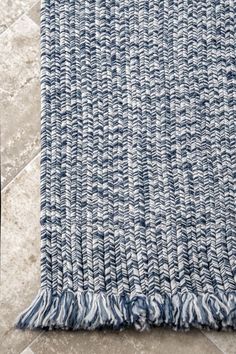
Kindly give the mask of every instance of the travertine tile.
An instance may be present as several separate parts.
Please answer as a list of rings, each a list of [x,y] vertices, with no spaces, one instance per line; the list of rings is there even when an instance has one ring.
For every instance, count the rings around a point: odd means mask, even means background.
[[[9,29],[1,35],[0,46],[0,50],[1,54],[0,59],[0,87],[11,94],[31,81],[32,79],[39,78],[39,27],[28,17],[24,15],[12,25],[10,29]]]
[[[3,92],[0,97],[0,109],[2,113],[1,134],[1,140],[2,172],[2,186],[4,187],[22,168],[26,164],[36,155],[40,148],[40,119],[39,84],[37,80],[33,80],[29,84],[25,85],[21,90],[12,95]]]
[[[40,25],[40,14],[41,2],[39,1],[29,10],[28,15],[37,25]]]
[[[34,353],[29,347],[27,348],[23,351],[22,350],[21,354],[34,354]]]
[[[1,276],[0,331],[0,353],[20,353],[40,332],[25,331],[15,330],[14,325],[15,321],[20,312],[30,305],[39,288],[40,227],[39,224],[39,155],[3,190],[2,197],[2,221],[1,244]]]
[[[222,354],[201,332],[196,330],[186,333],[177,332],[167,329],[156,328],[148,332],[139,333],[132,329],[121,332],[103,331],[87,332],[83,331],[77,332],[64,332],[60,331],[43,333],[40,337],[35,340],[30,347],[35,354],[49,354],[53,353],[62,354],[115,354],[123,353],[132,354],[185,354]]]
[[[4,32],[7,28],[7,26],[1,23],[0,26],[0,34]]]
[[[25,15],[1,36],[0,45],[1,56],[0,57],[0,88],[1,92],[0,97],[1,127],[2,184],[3,188],[37,153],[40,147],[40,94],[39,71],[39,27]]]
[[[204,334],[225,354],[236,354],[236,335],[235,331],[233,332],[217,332],[203,331]]]
[[[0,23],[0,33],[1,33],[15,21],[24,13],[30,9],[34,4],[37,0],[5,0],[1,2]]]

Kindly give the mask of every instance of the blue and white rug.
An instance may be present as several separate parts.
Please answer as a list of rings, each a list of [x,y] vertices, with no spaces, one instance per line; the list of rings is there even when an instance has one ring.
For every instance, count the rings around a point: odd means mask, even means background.
[[[232,0],[43,0],[41,16],[42,89],[41,222],[41,285],[39,293],[29,308],[18,317],[17,326],[23,328],[95,329],[101,327],[121,328],[132,325],[141,330],[153,325],[187,329],[192,326],[218,329],[225,328],[236,328],[236,225],[235,202],[236,148],[236,5]]]

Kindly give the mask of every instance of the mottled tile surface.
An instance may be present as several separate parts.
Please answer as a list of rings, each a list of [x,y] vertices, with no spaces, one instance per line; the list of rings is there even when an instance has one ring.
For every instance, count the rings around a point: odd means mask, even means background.
[[[36,0],[5,0],[1,1],[0,24],[0,34],[4,31],[16,21],[20,16],[31,8],[36,2]]]
[[[28,15],[37,25],[40,25],[40,14],[41,2],[39,1],[29,10]]]
[[[1,245],[1,274],[0,333],[0,354],[14,353],[18,353],[28,346],[31,342],[40,332],[24,331],[16,330],[14,327],[15,320],[21,311],[28,307],[39,288],[40,229],[39,224],[39,157],[37,157],[3,190],[2,197],[2,222]]]
[[[157,328],[149,331],[140,333],[132,329],[126,330],[122,332],[104,331],[87,332],[83,331],[77,332],[65,332],[60,331],[43,333],[40,337],[36,339],[30,347],[34,354],[49,354],[53,353],[62,354],[117,354],[121,353],[132,354],[198,354],[218,354],[222,353],[199,331],[193,330],[187,333],[175,332],[171,330]]]
[[[1,92],[0,97],[1,125],[2,186],[4,187],[39,151],[40,145],[40,94],[39,71],[39,28],[28,16],[22,16],[11,28],[1,35],[0,40],[0,88]]]
[[[34,354],[32,350],[30,348],[26,348],[25,350],[20,353],[22,354]]]
[[[202,332],[224,353],[227,354],[236,354],[236,332],[221,332],[207,331]]]
[[[0,48],[1,52],[0,63],[1,68],[0,75],[1,88],[10,93],[22,88],[26,84],[34,79],[39,78],[39,28],[34,21],[31,20],[28,16],[24,15],[12,25],[12,27],[3,34],[0,39]]]

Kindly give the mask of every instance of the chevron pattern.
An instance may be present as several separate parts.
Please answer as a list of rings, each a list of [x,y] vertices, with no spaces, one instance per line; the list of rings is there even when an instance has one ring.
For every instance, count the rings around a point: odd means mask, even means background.
[[[105,326],[116,328],[132,325],[141,330],[151,325],[167,325],[176,329],[194,326],[212,328],[236,328],[236,216],[235,212],[236,140],[236,4],[233,0],[43,0],[41,16],[42,89],[41,172],[41,287],[38,295],[31,305],[18,319],[17,325],[21,328],[55,328],[92,329]]]

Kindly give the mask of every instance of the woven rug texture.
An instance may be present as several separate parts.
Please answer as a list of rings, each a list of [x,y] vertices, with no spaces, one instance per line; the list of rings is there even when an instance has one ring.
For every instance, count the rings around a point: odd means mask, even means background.
[[[236,2],[232,0],[43,0],[41,12],[41,88],[42,98],[41,133],[41,281],[39,292],[28,309],[19,315],[16,323],[19,328],[93,329],[102,327],[123,328],[129,326],[142,330],[152,326],[169,326],[175,329],[187,329],[191,327],[236,329],[236,216],[235,212],[236,138]]]

